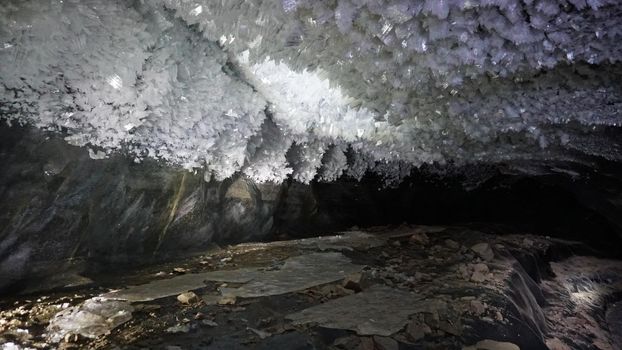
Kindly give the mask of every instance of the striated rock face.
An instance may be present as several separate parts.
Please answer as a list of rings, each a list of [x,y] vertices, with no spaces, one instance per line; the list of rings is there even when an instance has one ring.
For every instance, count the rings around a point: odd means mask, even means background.
[[[194,174],[180,168],[164,166],[154,161],[146,161],[138,164],[121,155],[101,160],[92,160],[85,149],[71,146],[58,137],[47,138],[44,133],[28,128],[9,128],[4,126],[0,128],[0,162],[2,169],[0,173],[0,268],[2,284],[9,284],[12,279],[37,272],[60,268],[85,260],[122,263],[141,260],[145,262],[180,252],[189,252],[203,249],[213,242],[260,240],[266,237],[273,229],[273,215],[277,207],[281,186],[275,185],[257,186],[239,177],[222,182],[206,182],[201,175]]]

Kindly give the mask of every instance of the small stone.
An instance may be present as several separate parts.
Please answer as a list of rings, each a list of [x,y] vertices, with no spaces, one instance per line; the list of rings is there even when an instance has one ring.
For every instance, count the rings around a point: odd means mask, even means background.
[[[179,274],[183,274],[187,272],[187,269],[181,267],[177,267],[173,269],[174,272]]]
[[[214,327],[218,326],[218,324],[212,320],[205,319],[200,322],[205,326]]]
[[[161,307],[160,305],[152,304],[135,304],[134,306],[134,310],[137,311],[139,311],[146,312],[160,309]]]
[[[258,326],[265,327],[269,326],[273,321],[274,323],[274,318],[272,317],[268,317],[266,318],[260,319],[257,323]]]
[[[65,335],[64,340],[67,343],[73,343],[77,342],[79,338],[77,334],[73,334],[69,333]]]
[[[462,333],[462,325],[461,318],[460,314],[452,309],[449,309],[441,315],[441,319],[439,320],[438,329],[439,329],[449,334],[456,336],[460,336]]]
[[[484,314],[487,308],[486,304],[478,300],[471,300],[470,303],[470,309],[471,313],[478,316]]]
[[[471,274],[469,272],[468,266],[464,264],[460,264],[457,269],[458,274],[464,279],[467,280],[469,279]]]
[[[485,281],[488,277],[489,270],[487,265],[480,263],[479,264],[475,264],[471,267],[473,267],[473,272],[470,278],[471,281],[480,283]]]
[[[181,294],[177,296],[177,300],[183,304],[193,304],[199,301],[198,297],[195,293],[190,291],[191,292],[186,292]]]
[[[415,272],[414,277],[415,280],[418,281],[431,281],[432,279],[432,277],[428,274],[420,272]]]
[[[373,340],[376,346],[376,349],[381,350],[398,350],[399,348],[399,343],[393,339],[388,337],[375,336],[374,335]]]
[[[396,240],[391,243],[391,244],[396,247],[400,247],[401,246],[401,242],[398,240]]]
[[[488,243],[479,243],[472,246],[471,249],[474,252],[483,259],[487,261],[491,261],[494,257],[494,253],[492,249]]]
[[[186,333],[190,331],[190,327],[188,324],[184,324],[182,325],[177,325],[167,328],[166,331],[168,333]]]
[[[359,340],[361,340],[357,349],[360,350],[375,350],[375,347],[373,339],[369,337],[363,337]]]
[[[438,328],[439,322],[440,322],[438,312],[434,311],[433,312],[424,314],[424,320],[427,325],[432,329],[433,328]]]
[[[504,318],[500,311],[497,310],[495,314],[495,319],[500,322],[504,320]]]
[[[259,336],[260,339],[264,339],[270,337],[272,334],[268,332],[264,331],[249,327],[247,327],[247,330],[249,330],[258,336]]]
[[[545,341],[546,344],[549,349],[550,350],[571,350],[571,348],[566,344],[564,342],[557,338],[550,338]]]
[[[476,343],[476,344],[468,347],[464,347],[463,350],[520,350],[520,347],[512,343],[506,342],[500,342],[488,339],[486,339]]]
[[[423,245],[425,245],[429,243],[429,238],[425,233],[421,232],[422,233],[415,233],[411,235],[409,239],[411,243],[415,243]]]
[[[444,242],[447,247],[453,249],[459,249],[460,247],[459,243],[450,239],[448,239]]]
[[[406,332],[409,337],[412,341],[416,341],[425,337],[425,335],[431,333],[431,328],[427,325],[417,320],[413,320],[406,326]]]
[[[218,304],[221,305],[234,305],[236,302],[236,297],[234,296],[223,296],[218,300]]]
[[[352,336],[346,336],[338,338],[333,342],[333,346],[340,349],[355,349],[360,344],[360,340],[358,337]]]
[[[217,295],[208,294],[204,295],[201,298],[206,305],[214,305],[218,304],[219,299],[220,301],[221,296]]]
[[[361,273],[357,273],[349,275],[345,278],[342,284],[345,289],[351,290],[355,292],[360,292],[362,289],[360,285],[360,282],[362,277]]]

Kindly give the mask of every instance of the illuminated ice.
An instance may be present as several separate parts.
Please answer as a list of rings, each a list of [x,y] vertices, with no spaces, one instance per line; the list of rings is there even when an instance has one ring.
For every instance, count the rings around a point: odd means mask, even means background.
[[[358,178],[367,171],[377,172],[393,184],[421,164],[580,161],[590,156],[622,161],[622,148],[615,136],[622,124],[622,70],[619,63],[622,56],[622,3],[614,0],[471,1],[349,0],[322,2],[309,0],[257,1],[158,0],[141,2],[10,0],[0,7],[0,117],[9,123],[25,123],[64,134],[69,143],[87,147],[92,158],[105,158],[114,152],[127,152],[139,161],[147,156],[205,173],[205,178],[222,180],[239,171],[259,182],[280,182],[289,176],[306,183],[315,178],[331,182],[344,174]]]

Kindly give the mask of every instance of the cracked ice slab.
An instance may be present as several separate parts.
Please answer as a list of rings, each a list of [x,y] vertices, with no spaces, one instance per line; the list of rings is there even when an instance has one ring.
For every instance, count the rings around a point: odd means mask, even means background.
[[[410,315],[420,312],[434,312],[444,306],[441,302],[435,303],[428,300],[423,300],[421,296],[394,288],[380,285],[376,285],[360,293],[329,301],[323,304],[311,307],[300,312],[288,315],[287,318],[299,325],[313,323],[327,328],[353,330],[360,335],[372,335],[389,336],[397,332],[404,327],[409,320]]]
[[[94,338],[106,334],[115,328],[131,319],[134,308],[128,303],[123,301],[111,300],[99,297],[95,297],[87,300],[82,304],[68,308],[56,314],[51,321],[47,329],[49,333],[48,338],[53,342],[60,342],[66,335],[79,334],[88,338]]]
[[[206,287],[204,281],[213,281],[233,283],[242,283],[243,285],[237,288],[226,288],[221,290],[223,295],[239,297],[257,297],[284,294],[306,289],[315,286],[335,282],[361,270],[363,266],[353,264],[342,253],[331,252],[327,253],[314,253],[287,258],[280,268],[276,270],[267,270],[263,267],[216,271],[178,276],[170,279],[160,280],[141,285],[131,286],[127,289],[104,294],[105,298],[135,302],[149,301],[179,294],[186,291]]]

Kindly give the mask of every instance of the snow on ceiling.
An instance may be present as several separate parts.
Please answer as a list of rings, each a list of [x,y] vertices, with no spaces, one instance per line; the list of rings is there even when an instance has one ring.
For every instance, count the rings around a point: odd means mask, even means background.
[[[256,180],[280,182],[289,176],[305,184],[315,178],[330,182],[345,174],[359,179],[367,170],[379,173],[389,182],[399,181],[415,166],[429,164],[526,161],[571,161],[585,155],[622,161],[620,138],[602,135],[618,135],[622,119],[622,2],[615,0],[336,0],[330,1],[296,0],[271,1],[251,0],[193,1],[9,0],[0,9],[0,117],[11,123],[26,123],[65,134],[67,142],[86,147],[95,159],[119,150],[132,154],[138,162],[147,156],[205,173],[206,178],[224,179],[239,171]]]

